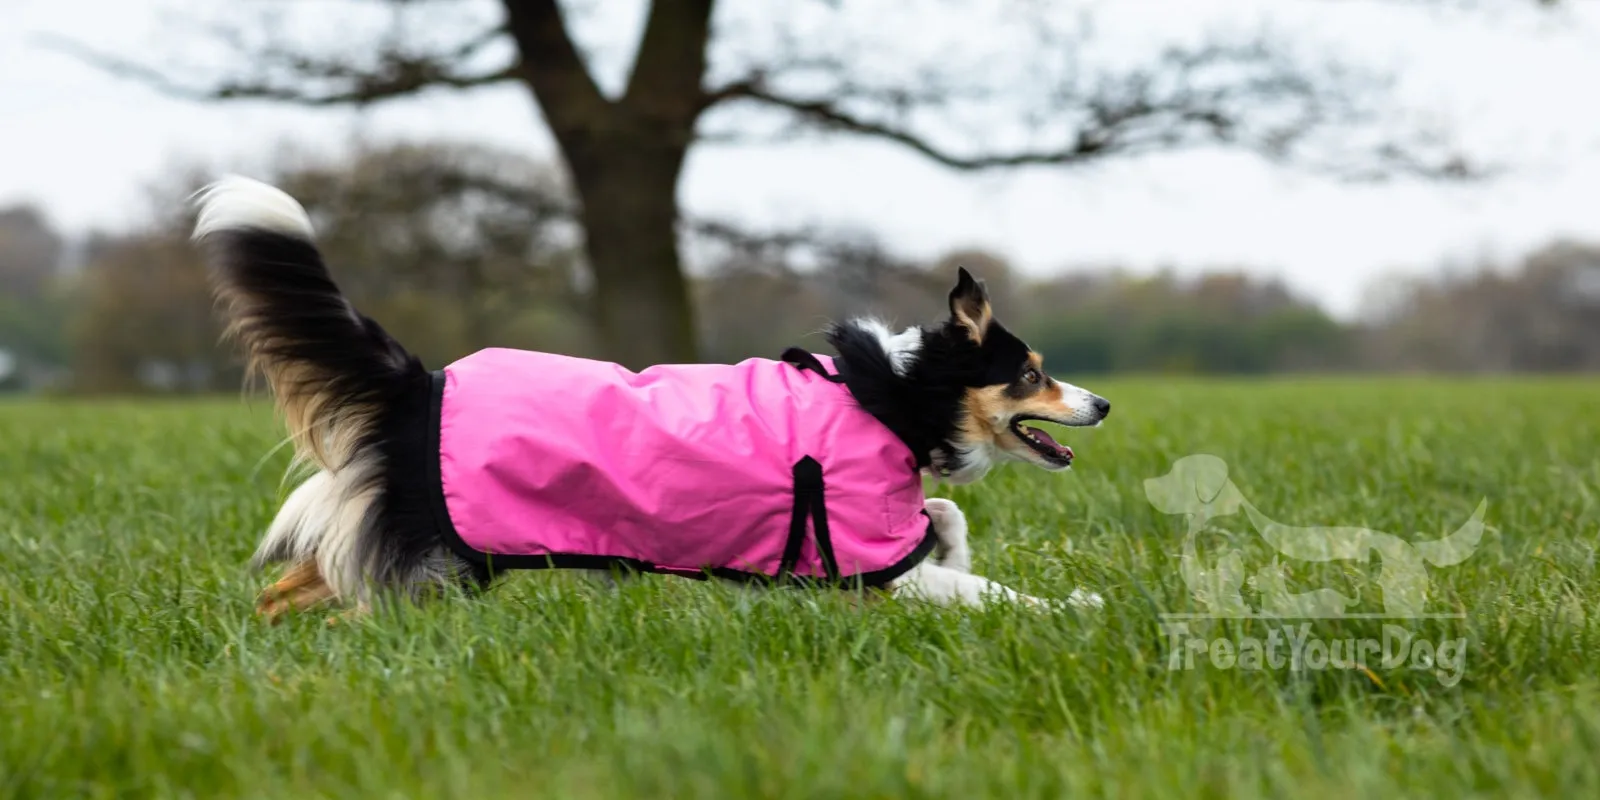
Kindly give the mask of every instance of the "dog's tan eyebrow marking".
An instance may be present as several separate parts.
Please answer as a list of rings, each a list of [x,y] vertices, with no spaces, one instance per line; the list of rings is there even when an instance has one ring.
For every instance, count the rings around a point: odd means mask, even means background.
[[[1027,362],[1032,368],[1042,371],[1043,369],[1043,360],[1042,355],[1034,351],[1029,351],[1028,355]]]

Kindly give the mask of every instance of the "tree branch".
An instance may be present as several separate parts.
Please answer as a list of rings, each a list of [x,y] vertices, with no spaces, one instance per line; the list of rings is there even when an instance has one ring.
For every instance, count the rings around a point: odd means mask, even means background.
[[[1069,122],[1053,146],[967,154],[945,146],[912,124],[909,112],[937,110],[951,105],[963,91],[931,80],[918,90],[865,88],[838,71],[825,89],[811,92],[787,92],[765,67],[704,93],[704,109],[740,102],[787,112],[798,130],[834,131],[892,142],[946,167],[966,171],[1039,165],[1075,166],[1111,156],[1134,155],[1206,144],[1223,144],[1251,150],[1273,161],[1296,160],[1340,177],[1370,179],[1396,171],[1438,178],[1471,178],[1481,173],[1458,154],[1422,152],[1438,142],[1382,142],[1353,160],[1371,162],[1355,168],[1332,157],[1321,163],[1305,153],[1317,135],[1372,124],[1379,115],[1349,99],[1365,93],[1350,85],[1356,77],[1342,74],[1319,81],[1312,71],[1281,61],[1266,44],[1255,44],[1167,50],[1153,65],[1133,72],[1100,75],[1091,82],[1065,85],[1051,95],[1054,123]],[[807,64],[777,74],[804,72],[815,83],[815,66]],[[984,99],[985,92],[967,89],[965,99]]]
[[[535,98],[558,139],[565,140],[577,130],[591,127],[609,114],[610,106],[594,81],[569,34],[556,0],[504,0],[509,30],[516,42]]]
[[[690,129],[700,110],[701,87],[706,65],[713,0],[656,0],[651,3],[648,19],[622,103],[630,109],[666,118]]]
[[[847,111],[836,101],[829,99],[808,99],[781,96],[755,83],[742,82],[722,87],[707,96],[707,107],[729,100],[749,100],[790,111],[803,120],[823,129],[846,132],[881,139],[900,144],[940,164],[960,170],[974,170],[1044,164],[1070,164],[1103,153],[1109,146],[1105,143],[1082,138],[1063,148],[990,155],[959,155],[943,149],[910,130],[887,123],[870,120]]]
[[[496,84],[521,77],[516,65],[470,72],[460,66],[505,32],[496,26],[441,54],[417,55],[390,48],[380,51],[375,64],[358,66],[345,61],[293,53],[274,49],[247,55],[263,74],[278,70],[290,73],[289,79],[279,81],[266,77],[224,80],[204,87],[175,80],[169,73],[140,62],[109,54],[66,38],[48,35],[37,38],[39,45],[60,52],[116,76],[132,79],[167,95],[187,100],[229,100],[260,99],[311,106],[366,104],[409,96],[433,87],[461,89]],[[234,37],[218,35],[239,50],[244,48]]]

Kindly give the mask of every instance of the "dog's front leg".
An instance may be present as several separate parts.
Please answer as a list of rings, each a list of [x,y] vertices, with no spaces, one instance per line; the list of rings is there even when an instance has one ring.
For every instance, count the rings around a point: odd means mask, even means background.
[[[937,540],[933,556],[934,561],[941,566],[961,572],[971,572],[971,553],[968,544],[968,526],[964,514],[953,501],[942,498],[928,498],[925,502],[925,510],[931,520]]]
[[[964,514],[953,501],[942,498],[927,498],[924,508],[930,519],[937,540],[932,557],[890,584],[890,589],[896,595],[903,595],[943,605],[981,606],[987,601],[1007,601],[1037,605],[1042,602],[982,577],[970,574],[971,554],[968,542],[968,526]]]
[[[896,596],[903,596],[943,605],[956,605],[977,607],[996,602],[1010,602],[1043,607],[1046,601],[1020,593],[991,580],[939,564],[929,560],[913,568],[890,584],[891,593]]]
[[[991,601],[1009,601],[1037,607],[1048,607],[1050,602],[1017,592],[991,580],[970,574],[971,554],[968,542],[968,526],[965,516],[954,502],[943,498],[927,498],[924,508],[932,521],[937,541],[931,560],[914,568],[889,586],[892,593],[946,605],[978,606]],[[1103,599],[1095,593],[1075,588],[1065,603],[1080,608],[1098,608],[1103,606]]]
[[[889,584],[890,593],[898,597],[903,596],[943,605],[956,605],[976,607],[997,602],[1011,602],[1039,608],[1056,608],[1059,601],[1050,601],[1020,593],[992,580],[937,564],[930,560],[920,564]],[[1086,609],[1103,608],[1103,600],[1098,594],[1075,588],[1064,605]]]

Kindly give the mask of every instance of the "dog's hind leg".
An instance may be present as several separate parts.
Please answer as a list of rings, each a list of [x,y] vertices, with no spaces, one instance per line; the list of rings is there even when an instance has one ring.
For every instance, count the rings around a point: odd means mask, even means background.
[[[257,612],[273,623],[280,621],[283,615],[289,612],[307,609],[331,599],[335,596],[334,590],[326,583],[315,560],[304,560],[295,564],[276,582],[263,590],[257,605]]]
[[[932,557],[940,566],[960,572],[971,572],[971,553],[968,544],[968,527],[964,514],[953,501],[942,498],[928,498],[925,502],[925,510],[930,518],[938,540]]]
[[[580,572],[588,582],[604,590],[614,590],[620,588],[623,581],[627,580],[627,576],[609,569],[585,569]]]

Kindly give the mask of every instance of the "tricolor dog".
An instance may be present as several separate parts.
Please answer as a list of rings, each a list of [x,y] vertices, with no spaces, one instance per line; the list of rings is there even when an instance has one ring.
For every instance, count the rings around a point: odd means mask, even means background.
[[[1110,410],[1107,400],[1047,376],[1038,355],[995,320],[984,286],[961,269],[943,324],[894,332],[872,319],[835,325],[827,332],[834,358],[791,349],[778,360],[752,359],[733,365],[664,365],[633,372],[615,364],[535,352],[490,348],[432,372],[341,295],[313,243],[311,222],[299,204],[275,187],[233,176],[202,191],[195,237],[202,245],[229,331],[269,382],[299,458],[317,470],[289,495],[257,550],[256,564],[285,563],[288,571],[261,596],[260,611],[268,617],[329,602],[363,610],[385,596],[419,598],[442,586],[483,587],[500,571],[527,568],[652,572],[776,584],[882,588],[890,594],[949,604],[1003,600],[1042,603],[971,573],[966,521],[953,502],[923,496],[923,474],[956,483],[972,482],[1003,461],[1022,461],[1051,471],[1069,468],[1074,452],[1028,421],[1041,420],[1069,426],[1097,426]],[[1098,596],[1079,590],[1068,601],[1097,606]]]

